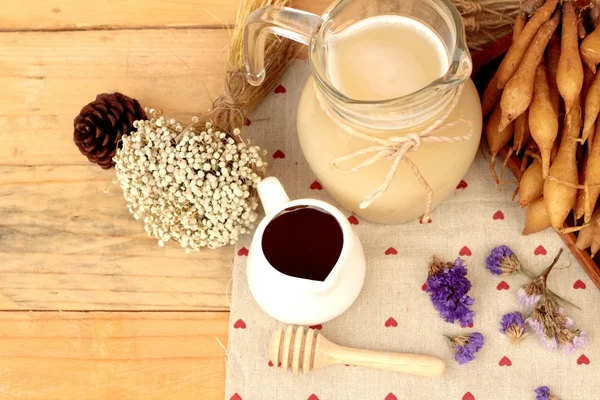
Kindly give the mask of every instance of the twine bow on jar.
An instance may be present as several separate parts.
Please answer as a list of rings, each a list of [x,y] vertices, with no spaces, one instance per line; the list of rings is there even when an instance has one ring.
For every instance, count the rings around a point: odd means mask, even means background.
[[[340,120],[340,117],[331,112],[319,95],[317,96],[321,106],[328,116],[335,121],[346,131],[350,134],[366,141],[376,143],[375,145],[358,150],[347,155],[335,158],[331,162],[331,166],[334,171],[346,174],[352,174],[383,159],[391,159],[393,162],[383,183],[378,187],[359,204],[361,209],[367,208],[387,190],[395,176],[402,161],[408,164],[416,178],[424,187],[427,192],[424,215],[421,219],[421,223],[427,223],[431,220],[430,216],[433,200],[433,190],[422,174],[418,167],[406,154],[410,152],[418,151],[423,142],[438,143],[453,143],[468,140],[473,137],[474,129],[472,122],[466,119],[459,119],[442,125],[455,108],[462,94],[463,87],[461,84],[458,88],[452,101],[447,109],[439,119],[427,128],[419,132],[412,132],[402,136],[386,138],[380,138],[357,130]],[[433,135],[462,123],[468,125],[468,134],[461,136],[455,136]],[[338,165],[342,163],[364,155],[371,155],[365,160],[350,168],[343,168]]]

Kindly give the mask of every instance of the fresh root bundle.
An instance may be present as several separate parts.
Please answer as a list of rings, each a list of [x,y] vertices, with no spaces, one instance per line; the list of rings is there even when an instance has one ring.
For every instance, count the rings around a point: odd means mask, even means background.
[[[519,205],[527,208],[525,228],[523,234],[527,235],[551,227],[562,233],[580,231],[576,245],[581,249],[592,248],[592,254],[600,250],[600,207],[595,208],[600,192],[600,135],[595,135],[600,127],[600,74],[596,73],[600,58],[600,4],[593,0],[521,0],[519,15],[515,17],[513,41],[495,74],[484,91],[482,102],[483,115],[488,117],[486,134],[492,157],[490,167],[494,178],[500,189],[503,181],[496,174],[494,160],[502,149],[512,142],[507,152],[509,157],[522,151],[522,172],[515,194],[520,193]],[[566,227],[565,223],[571,214],[575,220],[574,227]]]

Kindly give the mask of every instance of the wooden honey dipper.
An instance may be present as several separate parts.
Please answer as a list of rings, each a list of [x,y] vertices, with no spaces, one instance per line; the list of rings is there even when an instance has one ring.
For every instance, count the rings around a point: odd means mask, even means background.
[[[304,327],[298,327],[295,331],[293,326],[278,329],[272,334],[269,347],[269,358],[273,365],[278,366],[287,371],[290,366],[293,373],[298,373],[301,367],[304,373],[313,370],[317,370],[330,365],[345,364],[380,369],[421,376],[436,377],[441,375],[445,369],[445,363],[441,359],[427,355],[364,350],[340,346],[329,341],[321,333],[317,333],[312,329],[308,329],[305,334]]]

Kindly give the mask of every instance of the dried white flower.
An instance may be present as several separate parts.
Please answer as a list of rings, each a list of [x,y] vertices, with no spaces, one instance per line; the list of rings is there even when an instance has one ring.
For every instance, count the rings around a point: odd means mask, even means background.
[[[122,136],[123,144],[114,157],[117,178],[123,191],[129,211],[137,219],[143,220],[147,234],[157,239],[160,247],[169,241],[177,241],[187,252],[200,250],[204,246],[215,248],[235,243],[241,234],[250,232],[257,217],[258,202],[255,190],[266,165],[261,149],[241,140],[239,128],[232,134],[218,131],[207,121],[204,131],[198,132],[193,125],[187,127],[173,119],[169,119],[152,109],[146,111],[152,119],[133,123],[136,129],[128,136]],[[199,120],[195,118],[191,120],[195,123]]]

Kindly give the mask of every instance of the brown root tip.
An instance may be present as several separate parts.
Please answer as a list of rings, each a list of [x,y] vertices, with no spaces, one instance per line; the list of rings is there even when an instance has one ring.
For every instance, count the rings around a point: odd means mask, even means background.
[[[499,123],[498,130],[498,132],[504,131],[507,128],[511,121],[509,117],[509,116],[503,114]]]
[[[522,235],[525,236],[532,234],[534,234],[545,230],[549,228],[538,229],[534,228],[533,228],[530,226],[529,226],[526,224],[523,230]]]
[[[591,127],[584,127],[582,131],[582,135],[580,139],[580,142],[583,144],[588,139],[590,132],[591,129],[595,129],[595,124]]]
[[[503,90],[507,82],[506,80],[502,80],[498,79],[497,81],[496,88],[499,90]]]
[[[588,225],[581,225],[583,226],[579,226],[564,228],[562,228],[559,232],[563,234],[566,234],[580,231],[582,229]]]
[[[496,184],[499,185],[500,183],[497,175],[495,169],[495,160],[496,156],[494,154],[491,158],[490,163],[490,170],[493,178]]]
[[[513,152],[513,148],[510,148],[503,162],[500,175],[498,189],[500,191],[502,191],[503,179],[506,168],[509,160]]]
[[[552,227],[556,232],[560,233],[563,228],[562,225],[558,226],[552,225]]]
[[[514,201],[520,190],[520,185],[518,184],[514,191],[512,196],[511,201]],[[520,206],[520,202],[519,200],[519,204]],[[522,205],[521,207],[523,207]]]

